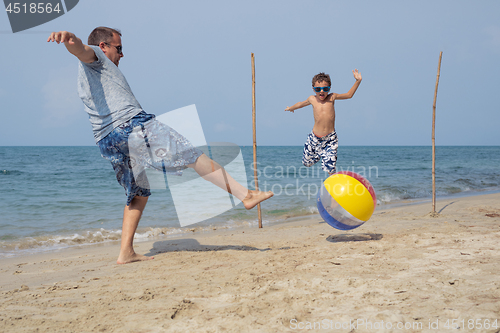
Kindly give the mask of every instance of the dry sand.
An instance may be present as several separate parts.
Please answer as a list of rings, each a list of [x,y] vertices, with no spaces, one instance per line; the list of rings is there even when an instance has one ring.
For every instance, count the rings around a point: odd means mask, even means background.
[[[500,252],[500,193],[479,196],[449,199],[438,202],[439,217],[430,217],[431,203],[377,210],[371,220],[359,228],[348,232],[336,230],[324,223],[319,216],[258,229],[243,229],[207,234],[194,233],[188,237],[137,243],[138,252],[156,256],[154,260],[126,265],[115,265],[119,244],[73,248],[62,252],[3,259],[0,268],[0,332],[294,332],[299,331],[322,332],[451,332],[458,326],[460,332],[500,332]]]

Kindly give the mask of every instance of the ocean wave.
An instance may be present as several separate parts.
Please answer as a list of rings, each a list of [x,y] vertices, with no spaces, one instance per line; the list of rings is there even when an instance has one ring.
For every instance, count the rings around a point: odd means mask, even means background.
[[[277,209],[266,211],[266,215],[270,217],[273,222],[289,218],[296,217],[312,215],[318,214],[317,206],[311,206],[307,205],[303,207],[292,207],[294,208],[287,207],[283,209]]]
[[[102,242],[119,240],[121,236],[121,231],[100,229],[96,231],[89,231],[82,233],[77,233],[69,235],[50,235],[30,237],[25,237],[20,239],[14,240],[0,241],[0,257],[12,256],[12,254],[25,253],[35,253],[35,252],[55,250],[62,248],[79,245],[100,243]]]
[[[380,205],[389,203],[402,200],[401,196],[397,195],[399,194],[386,192],[384,193],[375,194],[377,195],[377,205]]]
[[[114,241],[119,241],[121,238],[121,230],[106,230],[102,229],[95,231],[89,231],[67,235],[50,235],[31,237],[27,237],[19,239],[5,239],[0,242],[0,258],[4,258],[46,252],[55,251],[70,247],[96,244]],[[218,230],[226,230],[242,227],[255,227],[259,224],[256,219],[252,220],[230,220],[223,223],[206,225],[200,224],[182,228],[178,227],[146,227],[135,233],[134,240],[138,242],[166,236],[181,236],[184,234],[190,234],[194,232],[203,233]],[[263,224],[271,224],[272,220],[264,220]]]
[[[18,175],[22,174],[22,172],[18,170],[0,170],[0,176],[5,175]]]

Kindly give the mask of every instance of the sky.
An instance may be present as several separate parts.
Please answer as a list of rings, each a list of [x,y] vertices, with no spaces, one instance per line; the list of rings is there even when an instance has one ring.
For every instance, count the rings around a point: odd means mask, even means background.
[[[313,94],[310,79],[321,71],[331,75],[333,92],[346,93],[354,83],[352,70],[358,68],[364,79],[353,98],[336,102],[336,128],[340,145],[385,145],[431,145],[432,109],[439,55],[443,51],[436,112],[436,145],[500,145],[500,1],[423,0],[419,1],[287,0],[179,1],[81,0],[75,8],[59,18],[23,32],[12,33],[6,12],[0,14],[0,129],[0,146],[93,146],[94,142],[90,123],[77,93],[78,60],[66,51],[65,46],[46,42],[51,31],[68,30],[86,42],[89,32],[99,25],[121,29],[124,56],[119,66],[144,110],[157,115],[195,103],[207,142],[231,142],[243,146],[252,145],[252,90],[251,53],[255,53],[256,81],[257,144],[265,146],[287,145],[302,146],[314,123],[311,106],[290,113],[283,110]]]

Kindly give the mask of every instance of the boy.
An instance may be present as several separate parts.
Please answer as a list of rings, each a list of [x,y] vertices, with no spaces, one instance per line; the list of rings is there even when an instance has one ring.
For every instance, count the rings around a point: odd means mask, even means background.
[[[324,73],[320,73],[314,76],[312,82],[313,89],[317,95],[312,95],[305,101],[296,103],[292,106],[285,109],[285,111],[293,112],[298,109],[312,104],[315,123],[311,133],[310,133],[304,146],[302,162],[304,166],[309,167],[313,165],[322,159],[322,169],[331,175],[335,173],[336,166],[338,142],[335,130],[335,100],[351,99],[362,81],[361,75],[356,68],[353,72],[356,81],[349,92],[343,94],[329,93],[331,86],[331,81],[329,75]]]

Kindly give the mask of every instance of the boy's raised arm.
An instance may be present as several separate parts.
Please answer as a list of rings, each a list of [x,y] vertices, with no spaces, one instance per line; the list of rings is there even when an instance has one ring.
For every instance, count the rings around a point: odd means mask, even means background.
[[[311,104],[308,97],[307,101],[299,102],[290,107],[286,107],[285,111],[289,111],[293,113],[296,109],[302,108]]]
[[[70,53],[74,55],[83,62],[87,63],[91,63],[97,60],[94,50],[90,47],[86,45],[77,37],[73,33],[65,31],[58,32],[52,32],[46,42],[51,42],[64,43],[67,49]]]
[[[344,99],[348,99],[352,98],[354,94],[358,88],[362,80],[362,76],[361,75],[356,68],[354,71],[353,69],[353,74],[356,81],[352,87],[349,91],[349,92],[342,94],[336,94],[335,99],[340,99],[338,100]]]

